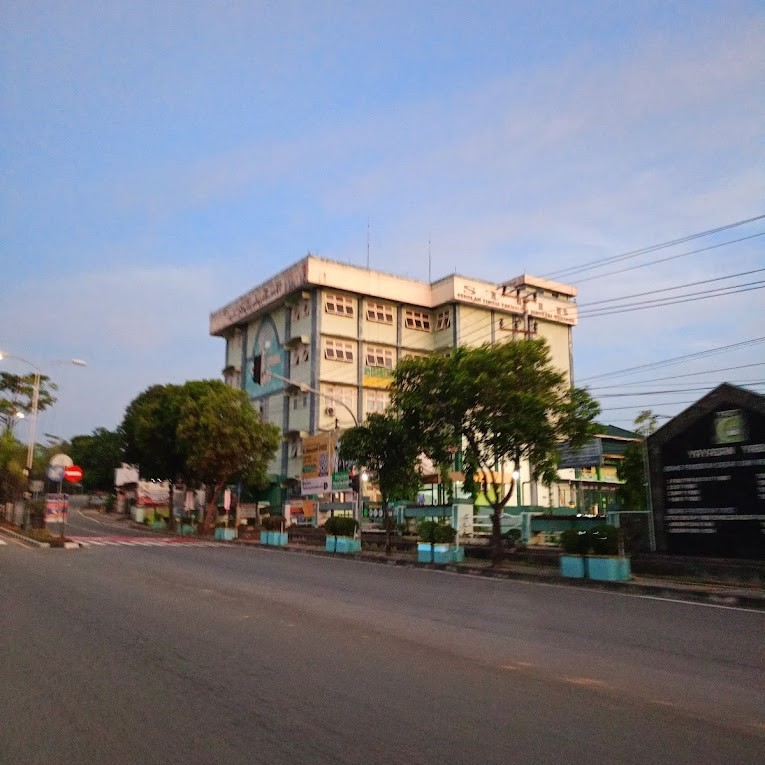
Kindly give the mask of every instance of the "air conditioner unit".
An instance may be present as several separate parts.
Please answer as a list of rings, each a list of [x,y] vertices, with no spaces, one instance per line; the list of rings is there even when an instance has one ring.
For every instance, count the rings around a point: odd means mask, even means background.
[[[327,406],[325,409],[325,413],[326,415],[331,417],[335,415],[335,408],[332,406]]]

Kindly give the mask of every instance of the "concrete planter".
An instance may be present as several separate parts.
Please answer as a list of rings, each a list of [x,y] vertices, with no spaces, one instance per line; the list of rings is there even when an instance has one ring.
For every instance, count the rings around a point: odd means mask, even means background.
[[[585,556],[568,554],[564,554],[559,557],[560,565],[560,572],[563,577],[576,578],[584,578],[586,574]]]
[[[130,513],[133,520],[138,523],[143,523],[145,516],[145,512],[143,507],[135,506],[131,508]]]
[[[455,563],[460,562],[464,560],[464,549],[448,543],[438,543],[432,544],[425,542],[418,542],[417,548],[418,554],[418,562],[442,564]]]
[[[592,580],[607,581],[628,581],[631,577],[631,572],[630,559],[625,556],[605,556],[587,555],[587,561],[588,575]]]
[[[195,534],[196,530],[194,526],[187,524],[182,524],[180,527],[180,533],[185,536]]]
[[[236,529],[232,529],[223,527],[219,527],[215,529],[215,533],[214,538],[220,541],[231,541],[236,539]]]
[[[361,540],[352,537],[327,535],[324,549],[328,552],[347,554],[357,553],[361,551]]]
[[[287,532],[271,531],[267,531],[267,544],[273,546],[287,546],[288,542],[288,536]]]

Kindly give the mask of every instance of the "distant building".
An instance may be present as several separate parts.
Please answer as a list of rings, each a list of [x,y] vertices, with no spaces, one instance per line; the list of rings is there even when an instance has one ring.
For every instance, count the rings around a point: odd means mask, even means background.
[[[765,397],[733,385],[722,384],[667,423],[648,438],[651,496],[656,525],[658,548],[666,552],[761,558],[765,557]]]
[[[454,274],[430,283],[308,256],[210,315],[210,334],[226,339],[224,378],[229,385],[246,391],[264,419],[281,427],[285,443],[270,468],[275,488],[302,479],[302,442],[308,436],[361,423],[369,413],[383,411],[388,403],[392,370],[400,359],[442,351],[461,345],[477,345],[526,337],[544,337],[550,345],[553,364],[572,379],[572,328],[577,322],[576,288],[525,274],[501,285]],[[273,375],[264,385],[255,385],[252,378],[253,357],[261,356],[264,371]],[[546,495],[547,488],[529,485],[529,500],[546,505],[556,499]],[[283,503],[286,497],[272,492],[271,503]],[[528,465],[521,477],[528,484]]]
[[[595,437],[583,448],[576,451],[561,449],[558,491],[559,495],[557,504],[561,507],[567,506],[580,514],[606,515],[609,511],[621,509],[617,491],[622,482],[618,476],[618,469],[629,446],[644,441],[640,434],[611,425],[598,425]],[[627,508],[633,510],[639,508]]]

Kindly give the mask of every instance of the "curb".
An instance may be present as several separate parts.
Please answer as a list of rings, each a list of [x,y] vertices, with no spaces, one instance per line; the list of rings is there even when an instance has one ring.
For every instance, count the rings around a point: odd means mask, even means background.
[[[0,530],[0,534],[20,542],[25,545],[31,547],[35,547],[39,549],[50,549],[50,544],[48,543],[37,541],[18,533],[3,527]]]
[[[359,554],[335,554],[318,548],[262,546],[271,550],[338,559],[351,559],[382,565],[414,568],[448,572],[468,576],[519,581],[614,592],[626,595],[644,596],[667,600],[696,602],[710,605],[747,608],[765,612],[765,591],[760,595],[728,592],[718,589],[712,591],[704,587],[691,585],[674,587],[666,583],[649,583],[637,581],[616,582],[570,579],[552,574],[494,570],[490,568],[477,568],[456,564],[435,564],[397,558],[388,558]],[[232,540],[240,545],[262,547],[257,541]]]

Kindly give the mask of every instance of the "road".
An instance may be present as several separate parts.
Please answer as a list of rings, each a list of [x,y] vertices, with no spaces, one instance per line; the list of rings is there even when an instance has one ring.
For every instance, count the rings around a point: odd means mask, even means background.
[[[0,762],[15,765],[158,763],[407,763],[762,763],[765,759],[765,613],[650,599],[583,589],[479,578],[233,545],[94,545],[78,550],[32,550],[10,543],[0,548],[0,635],[4,647],[0,670]],[[116,534],[74,513],[69,532],[96,539]]]

